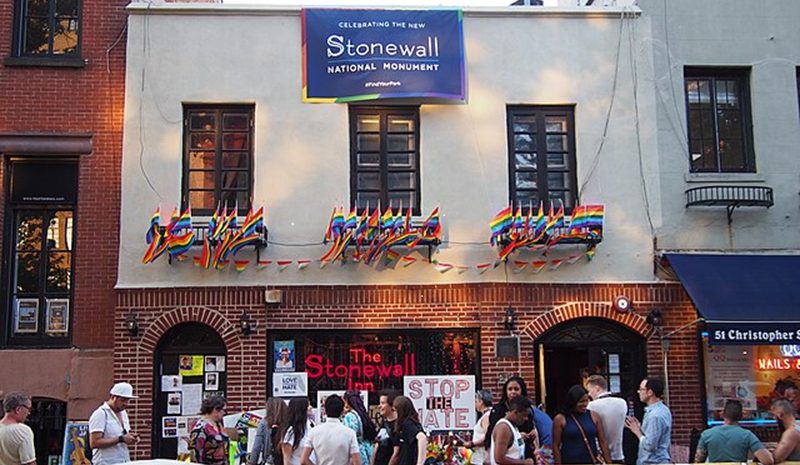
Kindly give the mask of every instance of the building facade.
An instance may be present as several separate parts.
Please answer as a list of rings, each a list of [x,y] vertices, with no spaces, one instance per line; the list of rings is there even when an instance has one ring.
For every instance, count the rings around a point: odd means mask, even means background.
[[[126,20],[125,1],[88,1],[78,2],[5,2],[0,8],[0,54],[0,147],[2,178],[2,293],[0,328],[0,353],[5,362],[0,370],[0,391],[26,390],[33,398],[34,407],[30,419],[36,435],[37,456],[42,464],[60,456],[66,420],[85,419],[107,397],[113,374],[113,328],[118,251],[116,245],[121,165]]]
[[[763,76],[755,71],[772,40],[758,46],[749,34],[739,36],[752,53],[719,44],[717,57],[694,43],[716,42],[726,30],[690,26],[717,13],[710,7],[692,16],[666,17],[657,2],[641,2],[641,10],[633,7],[468,9],[462,12],[466,94],[464,102],[422,98],[315,104],[303,103],[304,32],[301,10],[227,5],[133,5],[129,7],[119,255],[114,333],[114,378],[130,380],[143,399],[131,407],[132,427],[144,435],[135,456],[174,456],[182,445],[178,434],[164,434],[164,417],[193,416],[184,388],[181,408],[170,408],[171,387],[178,376],[194,400],[211,393],[224,392],[233,409],[258,409],[277,388],[274,375],[290,370],[306,373],[312,404],[318,392],[351,388],[368,390],[372,404],[379,389],[402,387],[402,375],[472,374],[497,395],[508,376],[522,374],[534,399],[553,413],[567,389],[593,372],[606,376],[614,390],[631,399],[640,379],[648,373],[668,375],[675,444],[689,445],[690,430],[707,424],[703,328],[698,322],[697,300],[671,272],[669,255],[691,251],[768,253],[774,249],[796,253],[797,196],[796,161],[781,150],[797,138],[796,82],[787,77],[787,64],[800,61],[791,49],[777,49]],[[503,263],[489,241],[489,224],[501,208],[534,206],[540,202],[556,206],[605,205],[602,241],[587,249],[586,243],[518,251]],[[332,245],[323,241],[337,208],[373,212],[378,203],[401,219],[409,208],[414,226],[438,209],[442,238],[428,247],[396,247],[368,265],[347,251],[348,261],[322,262]],[[703,69],[721,66],[753,68],[748,94],[772,96],[762,109],[745,115],[753,122],[753,135],[724,128],[726,137],[711,136],[691,125],[692,108],[693,89],[709,79]],[[774,189],[773,208],[735,209],[730,227],[724,209],[696,210],[686,207],[686,192],[691,186],[762,181]],[[262,205],[266,211],[259,237],[224,262],[207,247],[223,214],[236,210],[240,229]],[[789,44],[796,33],[777,16],[790,17],[797,7],[783,1],[765,23],[774,28],[775,44]],[[190,242],[159,251],[160,237],[172,230],[192,231]],[[765,112],[779,104],[778,128],[767,129]],[[781,96],[756,85],[774,83],[780,75]],[[737,144],[758,150],[755,162],[749,151],[728,148]],[[740,26],[747,14],[729,13]],[[633,306],[614,304],[623,295]]]

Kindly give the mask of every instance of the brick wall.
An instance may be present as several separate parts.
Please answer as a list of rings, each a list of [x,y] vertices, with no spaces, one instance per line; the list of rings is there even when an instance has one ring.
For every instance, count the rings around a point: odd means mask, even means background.
[[[93,135],[93,153],[80,158],[79,198],[76,216],[73,321],[73,344],[82,348],[110,348],[113,344],[114,285],[117,273],[117,245],[119,234],[121,151],[124,96],[124,76],[127,16],[124,10],[127,0],[83,0],[82,57],[88,61],[84,68],[26,67],[0,66],[0,133],[88,133]],[[13,1],[0,4],[0,61],[10,55],[12,44]],[[0,201],[0,217],[3,217],[2,205]]]
[[[670,331],[694,320],[697,315],[679,284],[628,285],[583,285],[464,284],[428,286],[302,286],[282,288],[283,299],[281,304],[264,304],[264,287],[232,288],[139,289],[118,291],[115,327],[115,378],[130,380],[145,401],[138,401],[130,411],[136,429],[145,434],[135,453],[138,458],[150,455],[150,432],[152,388],[153,356],[161,336],[180,322],[201,321],[215,328],[224,339],[228,352],[228,394],[232,409],[257,408],[263,405],[266,395],[267,335],[270,330],[301,329],[372,329],[481,327],[481,383],[499,395],[500,385],[507,375],[519,373],[528,380],[534,380],[534,338],[556,324],[583,317],[599,317],[615,321],[648,338],[648,367],[651,374],[662,374],[662,355],[659,341],[643,318],[652,308],[661,308],[665,317],[665,331]],[[702,426],[700,371],[701,365],[697,349],[696,332],[692,328],[673,336],[669,365],[675,442],[687,445],[690,428]],[[509,303],[516,309],[518,331],[523,335],[520,360],[498,359],[494,353],[494,338],[503,332],[502,318]],[[629,295],[636,306],[633,314],[620,314],[611,310],[610,301],[619,294]],[[246,310],[259,324],[254,334],[244,337],[238,330],[239,315]],[[141,329],[140,338],[131,338],[124,330],[125,316],[131,312],[136,313]]]

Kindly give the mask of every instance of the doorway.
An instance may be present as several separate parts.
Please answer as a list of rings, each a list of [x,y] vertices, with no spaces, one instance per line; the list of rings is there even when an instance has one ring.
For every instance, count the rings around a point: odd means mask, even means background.
[[[227,386],[227,361],[225,345],[219,334],[209,326],[199,323],[183,323],[169,330],[161,339],[155,353],[154,380],[154,397],[152,433],[152,458],[175,458],[187,445],[188,433],[193,423],[199,416],[199,403],[206,397],[212,395],[225,395]]]
[[[600,318],[580,318],[556,325],[536,340],[536,355],[537,400],[552,417],[556,414],[561,406],[568,390],[573,384],[584,384],[589,375],[599,374],[605,377],[611,392],[630,400],[636,400],[638,384],[647,373],[646,340],[640,335],[620,324]]]

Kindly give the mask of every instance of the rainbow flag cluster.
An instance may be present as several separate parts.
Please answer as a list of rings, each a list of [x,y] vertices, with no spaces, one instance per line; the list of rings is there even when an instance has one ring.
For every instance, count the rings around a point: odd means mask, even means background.
[[[576,206],[568,225],[565,217],[563,203],[556,212],[552,203],[550,204],[549,213],[545,213],[544,205],[540,203],[538,209],[529,204],[527,215],[523,215],[522,205],[518,205],[515,213],[511,204],[498,212],[489,224],[491,230],[490,245],[500,247],[499,258],[505,261],[511,253],[523,247],[535,250],[541,248],[545,249],[545,253],[555,244],[566,241],[573,243],[584,241],[590,243],[590,247],[594,252],[594,245],[602,239],[604,212],[604,205],[588,205]]]
[[[251,208],[239,227],[236,206],[229,210],[225,207],[216,209],[209,222],[205,238],[200,238],[202,247],[200,255],[193,257],[194,264],[201,268],[223,269],[238,252],[246,246],[260,243],[262,239],[263,221],[263,207],[255,211]],[[148,247],[142,260],[144,264],[152,263],[166,251],[171,259],[185,260],[187,252],[198,242],[192,227],[191,207],[179,216],[177,208],[173,211],[169,224],[162,229],[160,208],[157,208],[151,218],[150,225],[146,233],[146,240]],[[246,260],[235,260],[236,271],[243,271],[250,262]]]
[[[395,246],[406,246],[409,250],[419,245],[439,244],[441,238],[441,225],[439,217],[439,207],[435,208],[421,226],[416,227],[411,223],[412,210],[409,206],[404,215],[402,206],[395,211],[391,206],[382,213],[379,205],[371,213],[367,206],[359,216],[355,207],[351,208],[349,214],[345,215],[344,206],[333,208],[324,239],[324,243],[332,243],[331,247],[320,260],[323,266],[328,263],[347,259],[346,253],[348,246],[354,245],[355,249],[353,258],[368,265],[385,253],[388,261],[395,261],[400,258],[400,254],[390,249]]]
[[[148,246],[142,260],[144,264],[151,263],[166,252],[171,259],[175,258],[182,259],[194,243],[194,233],[191,223],[191,206],[187,208],[180,216],[177,207],[172,212],[169,223],[162,229],[161,225],[161,215],[160,208],[156,209],[150,220],[150,225],[146,233],[146,242]]]

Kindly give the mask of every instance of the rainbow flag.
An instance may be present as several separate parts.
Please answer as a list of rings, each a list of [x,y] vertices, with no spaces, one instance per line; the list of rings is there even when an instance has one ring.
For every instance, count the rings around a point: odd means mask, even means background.
[[[570,226],[569,231],[584,229],[603,229],[604,211],[604,205],[586,205],[584,206],[579,206],[574,209]]]
[[[512,227],[517,230],[520,230],[524,228],[525,223],[523,217],[521,205],[518,205],[513,221],[513,225]]]
[[[240,273],[246,270],[246,269],[250,262],[249,260],[234,260],[234,264],[236,272]]]
[[[385,255],[386,263],[389,264],[393,263],[400,259],[400,253],[390,249],[388,249]]]
[[[175,235],[179,232],[187,229],[191,230],[192,226],[191,207],[187,205],[187,208],[175,222],[171,222],[169,229],[169,235]]]
[[[339,237],[342,235],[345,223],[344,213],[343,206],[340,205],[336,210],[336,212],[333,217],[331,225],[332,236],[334,239]]]
[[[538,260],[536,261],[532,261],[531,264],[531,268],[534,273],[539,273],[546,266],[548,262],[545,260]]]
[[[155,210],[155,211],[151,217],[150,223],[150,227],[146,234],[146,242],[149,246],[152,242],[159,233],[160,223],[160,207]]]
[[[349,230],[357,228],[357,216],[356,207],[354,206],[351,210],[345,221],[343,226],[344,230]]]
[[[336,214],[336,207],[333,207],[326,230],[324,237],[324,241],[325,243],[329,242],[334,239],[333,238],[333,229],[334,218]]]
[[[546,230],[547,224],[547,220],[544,214],[544,209],[543,202],[541,202],[536,216],[534,232],[534,237],[538,238],[542,236]]]
[[[563,228],[564,222],[564,207],[563,202],[560,207],[557,213],[553,214],[553,205],[551,202],[550,209],[550,213],[545,230],[546,233],[552,233],[556,229]]]
[[[219,202],[216,208],[209,221],[207,228],[207,238],[212,240],[216,240],[215,236],[219,221],[220,211]]]
[[[422,230],[423,235],[427,238],[439,239],[441,234],[441,225],[439,217],[440,213],[439,205],[437,206],[423,223],[420,229]]]
[[[263,227],[263,206],[258,209],[260,210],[253,212],[252,207],[247,214],[240,230],[243,236],[248,236],[257,234],[257,231]]]
[[[190,250],[194,243],[194,232],[190,230],[189,232],[181,236],[169,236],[167,242],[168,242],[167,249],[171,259],[184,254]]]
[[[394,219],[391,204],[387,209],[382,217],[381,223],[381,230],[392,230],[394,223]]]
[[[497,245],[500,237],[507,232],[512,223],[512,209],[511,205],[509,205],[498,212],[489,224],[492,231],[490,241],[491,245]]]
[[[406,214],[403,226],[403,228],[405,232],[409,232],[411,228],[412,209],[411,206],[409,206]]]
[[[156,259],[166,250],[167,246],[167,242],[165,239],[164,235],[161,234],[160,230],[156,230],[153,241],[149,245],[142,259],[142,264],[147,264],[152,262]]]
[[[203,242],[201,256],[194,256],[194,263],[199,267],[204,269],[208,269],[210,267],[212,259],[212,255],[209,238],[206,238]]]

